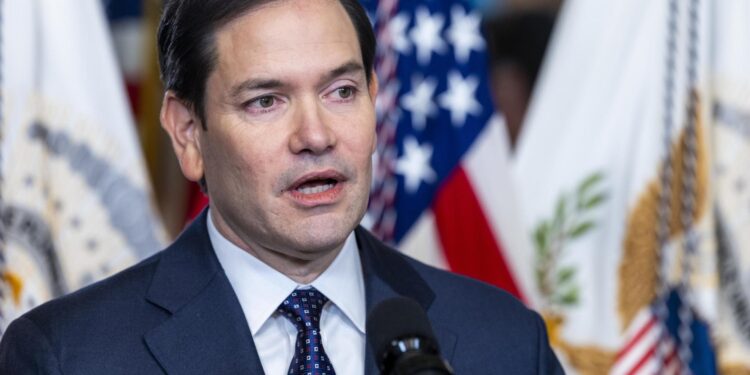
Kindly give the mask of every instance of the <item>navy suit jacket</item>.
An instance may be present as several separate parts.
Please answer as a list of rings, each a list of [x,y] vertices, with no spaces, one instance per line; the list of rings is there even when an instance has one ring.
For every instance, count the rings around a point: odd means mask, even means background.
[[[112,277],[64,297],[41,305],[13,322],[0,343],[0,374],[264,374],[247,322],[237,298],[214,253],[208,236],[205,211],[167,249]],[[459,374],[563,374],[562,370],[548,343],[544,324],[540,317],[505,292],[482,283],[424,265],[387,247],[362,228],[356,228],[356,234],[365,280],[367,310],[389,297],[404,296],[417,300],[427,312],[444,356]],[[366,374],[378,374],[371,350],[368,346],[365,361]]]

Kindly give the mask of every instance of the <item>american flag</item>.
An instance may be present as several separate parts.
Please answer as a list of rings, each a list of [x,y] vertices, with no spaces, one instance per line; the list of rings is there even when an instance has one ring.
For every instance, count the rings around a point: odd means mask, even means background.
[[[617,354],[616,360],[610,373],[614,375],[627,374],[716,374],[716,365],[709,328],[706,322],[699,318],[685,318],[685,311],[689,309],[692,316],[696,312],[684,302],[687,294],[679,292],[678,288],[671,288],[663,298],[659,298],[650,306],[640,311],[626,331],[624,344]],[[689,342],[685,340],[687,334]]]
[[[504,223],[513,222],[496,216],[507,218],[509,195],[503,192],[511,187],[507,180],[507,148],[501,117],[495,114],[490,94],[487,66],[486,44],[481,31],[481,14],[464,1],[406,1],[390,0],[372,1],[362,0],[373,19],[378,41],[376,68],[380,83],[378,102],[378,152],[369,212],[373,231],[386,241],[403,246],[410,236],[420,236],[424,239],[417,246],[418,258],[485,281],[504,288],[522,299],[527,297],[526,284],[513,273],[516,265],[505,253],[503,245],[509,242],[508,232],[514,232]],[[438,254],[427,254],[434,249]]]

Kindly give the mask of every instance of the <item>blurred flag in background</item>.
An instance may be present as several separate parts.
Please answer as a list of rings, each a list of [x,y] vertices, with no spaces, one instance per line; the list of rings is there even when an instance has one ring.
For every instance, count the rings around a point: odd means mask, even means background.
[[[537,307],[546,317],[553,345],[571,373],[606,374],[748,373],[748,262],[750,251],[747,247],[748,199],[746,188],[748,160],[748,76],[745,68],[749,51],[747,21],[750,14],[746,1],[719,2],[666,0],[605,3],[594,0],[570,0],[565,3],[520,142],[514,169],[527,233],[534,237],[536,284],[542,299]]]
[[[712,67],[713,78],[711,83],[714,95],[710,104],[713,123],[714,165],[716,230],[721,284],[719,319],[717,323],[717,333],[722,374],[750,374],[750,72],[750,1],[727,0],[715,3],[712,19],[714,27],[711,40],[713,44]]]
[[[117,68],[103,10],[99,0],[84,0],[73,2],[50,0],[3,0],[2,4],[1,73],[2,98],[0,154],[2,158],[1,172],[0,231],[3,235],[2,252],[3,267],[0,288],[0,328],[30,307],[111,274],[158,250],[165,242],[166,237],[152,200],[150,187],[120,74]]]
[[[524,270],[530,268],[529,243],[513,215],[517,212],[508,166],[509,152],[501,117],[494,114],[487,74],[487,46],[481,31],[481,14],[466,1],[383,1],[363,1],[373,18],[379,45],[376,67],[380,83],[378,103],[378,153],[369,213],[374,232],[386,240],[397,244],[399,249],[428,263],[471,276],[502,287],[524,300],[534,300],[532,280]]]

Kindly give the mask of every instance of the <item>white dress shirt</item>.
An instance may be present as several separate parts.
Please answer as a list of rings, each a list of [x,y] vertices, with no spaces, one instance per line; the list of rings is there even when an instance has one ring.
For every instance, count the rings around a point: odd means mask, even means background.
[[[333,262],[318,278],[308,285],[299,284],[230,242],[216,229],[209,211],[208,220],[208,229],[210,240],[217,256],[238,298],[249,327],[265,373],[269,375],[279,375],[286,374],[293,357],[297,334],[295,326],[275,310],[294,289],[315,287],[331,301],[324,306],[321,318],[321,333],[323,346],[337,374],[364,374],[366,305],[364,283],[359,253],[354,233],[349,235],[343,248]]]

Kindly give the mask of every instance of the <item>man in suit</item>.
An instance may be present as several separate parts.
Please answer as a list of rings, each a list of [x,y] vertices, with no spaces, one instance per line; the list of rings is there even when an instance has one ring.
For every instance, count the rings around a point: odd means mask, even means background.
[[[170,247],[137,265],[97,284],[36,308],[10,325],[0,345],[0,373],[101,374],[279,374],[283,373],[376,374],[377,369],[372,350],[367,349],[365,327],[366,312],[385,299],[398,296],[412,298],[424,308],[435,331],[442,353],[458,374],[546,374],[563,372],[548,344],[543,320],[509,295],[490,286],[423,265],[389,248],[358,225],[366,210],[371,174],[371,156],[375,149],[375,99],[378,87],[372,68],[375,42],[366,14],[356,0],[167,0],[159,32],[160,62],[166,91],[160,116],[186,177],[201,183],[210,198],[210,208],[197,218]]]

